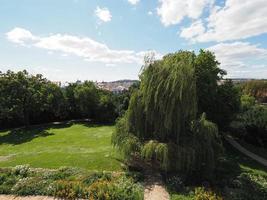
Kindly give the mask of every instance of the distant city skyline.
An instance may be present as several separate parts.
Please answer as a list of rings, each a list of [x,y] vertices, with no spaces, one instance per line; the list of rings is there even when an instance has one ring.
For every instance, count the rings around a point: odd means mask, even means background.
[[[0,17],[1,22],[0,31],[0,71],[12,70],[16,71],[25,69],[32,74],[40,73],[52,81],[73,82],[77,80],[110,81],[125,79],[137,80],[145,54],[152,51],[159,58],[166,54],[181,50],[188,50],[197,52],[201,49],[207,49],[215,53],[218,60],[221,64],[221,68],[226,70],[229,78],[267,78],[267,1],[259,0],[137,0],[118,0],[114,1],[106,0],[89,1],[85,0],[25,0],[21,1],[15,0],[1,0]]]

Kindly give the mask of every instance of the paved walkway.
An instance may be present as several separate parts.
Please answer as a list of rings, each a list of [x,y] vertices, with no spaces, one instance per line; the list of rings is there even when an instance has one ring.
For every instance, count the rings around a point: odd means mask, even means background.
[[[169,200],[170,198],[169,194],[164,186],[163,181],[162,183],[162,178],[159,173],[158,175],[154,176],[156,175],[150,176],[152,175],[146,175],[145,180],[145,187],[144,196],[144,200]]]
[[[225,140],[228,142],[235,148],[242,153],[249,157],[258,162],[266,167],[267,167],[267,160],[249,151],[243,147],[237,142],[229,135],[225,135],[227,136],[224,136]]]

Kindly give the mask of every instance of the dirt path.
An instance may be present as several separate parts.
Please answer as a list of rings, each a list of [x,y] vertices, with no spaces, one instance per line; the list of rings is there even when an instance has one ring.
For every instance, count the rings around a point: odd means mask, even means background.
[[[52,197],[42,196],[25,196],[25,197],[10,195],[0,195],[0,200],[56,200]]]
[[[155,175],[148,174],[145,178],[145,187],[144,196],[144,200],[169,200],[170,198],[169,194],[168,193],[164,186],[163,182],[162,181],[162,177],[159,175],[161,174]]]
[[[267,167],[267,160],[249,151],[243,147],[230,136],[229,135],[225,135],[227,136],[224,136],[225,140],[228,142],[235,148],[242,153],[256,161],[260,163],[266,167]]]

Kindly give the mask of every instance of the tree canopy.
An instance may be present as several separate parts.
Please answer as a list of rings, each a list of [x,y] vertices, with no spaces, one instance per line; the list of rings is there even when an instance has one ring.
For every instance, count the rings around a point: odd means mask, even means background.
[[[87,81],[83,83],[72,83],[65,87],[60,87],[54,83],[48,80],[39,74],[35,75],[31,75],[26,71],[21,71],[16,73],[11,71],[4,73],[0,72],[0,128],[15,127],[24,125],[27,126],[33,124],[45,123],[53,121],[72,119],[90,118],[92,120],[99,122],[113,122],[124,109],[127,109],[128,105],[127,99],[130,93],[125,96],[126,100],[122,98],[124,94],[115,95],[108,91],[105,91],[97,88],[93,82]]]
[[[180,51],[176,53],[167,55],[161,60],[155,61],[145,66],[140,77],[141,82],[140,89],[133,93],[128,110],[123,118],[119,120],[112,138],[114,145],[120,147],[128,160],[139,155],[144,159],[159,162],[161,169],[168,171],[181,171],[187,174],[198,172],[203,172],[200,174],[206,174],[214,169],[219,155],[222,149],[217,126],[213,123],[207,120],[204,113],[198,115],[198,100],[197,71],[196,66],[199,59],[193,52],[185,51]],[[200,56],[206,53],[202,52]]]

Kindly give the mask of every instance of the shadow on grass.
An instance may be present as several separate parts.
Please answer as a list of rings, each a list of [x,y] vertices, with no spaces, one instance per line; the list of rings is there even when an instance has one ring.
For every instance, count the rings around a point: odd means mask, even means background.
[[[220,160],[219,164],[213,175],[210,179],[199,178],[197,173],[187,179],[180,173],[167,174],[166,176],[163,176],[168,190],[171,194],[184,195],[184,199],[194,199],[194,192],[195,188],[199,187],[203,187],[208,188],[220,196],[222,196],[226,199],[262,200],[266,200],[267,196],[261,197],[262,195],[266,195],[267,188],[263,186],[267,179],[267,168],[258,163],[250,158],[244,155],[235,149],[229,144],[224,140],[223,143],[225,150],[225,154]],[[253,177],[257,177],[259,181],[255,181]]]
[[[16,145],[28,142],[34,139],[34,138],[51,136],[55,134],[53,133],[48,132],[49,129],[57,129],[70,127],[73,124],[71,123],[65,123],[61,124],[54,124],[38,125],[32,126],[28,128],[23,128],[13,129],[9,131],[8,132],[8,133],[4,135],[0,135],[0,145],[3,144],[11,144]]]
[[[214,185],[218,187],[223,187],[232,183],[232,181],[244,173],[255,174],[259,174],[265,176],[267,176],[267,168],[248,157],[244,155],[238,151],[225,141],[223,141],[223,143],[225,150],[225,154],[215,172]]]
[[[93,122],[79,122],[75,124],[79,124],[89,128],[94,128],[106,126],[114,126],[114,123],[103,123],[97,122],[91,121]]]

